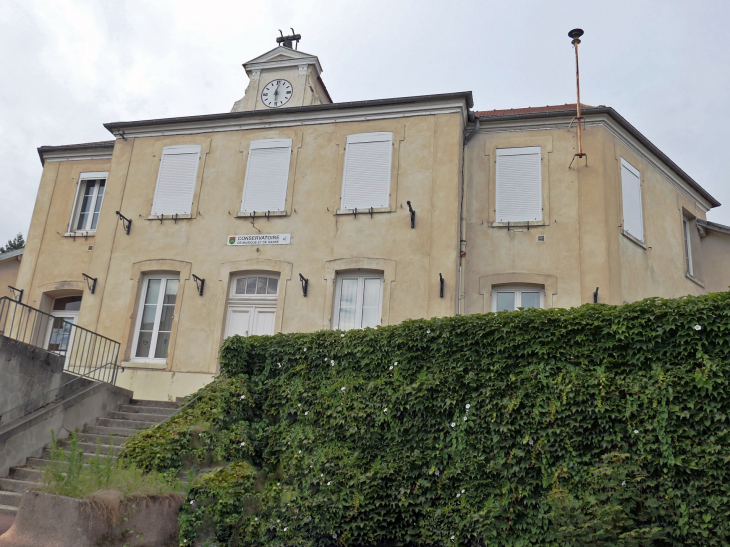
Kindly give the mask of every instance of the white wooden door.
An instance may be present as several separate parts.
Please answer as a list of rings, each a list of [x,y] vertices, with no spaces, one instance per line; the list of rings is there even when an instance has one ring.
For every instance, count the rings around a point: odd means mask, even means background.
[[[274,334],[276,307],[244,306],[229,306],[226,328],[226,337],[237,335],[245,336],[252,335],[269,335]]]

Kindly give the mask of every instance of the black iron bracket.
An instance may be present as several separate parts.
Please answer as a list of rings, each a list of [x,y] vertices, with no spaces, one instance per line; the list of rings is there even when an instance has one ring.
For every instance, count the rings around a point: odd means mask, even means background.
[[[194,274],[192,274],[192,276],[196,284],[196,289],[200,296],[204,295],[203,294],[205,283],[205,279],[199,277]]]
[[[84,273],[82,273],[83,278],[85,279],[87,283],[87,287],[89,288],[91,294],[94,294],[96,287],[98,279],[90,276]]]
[[[303,294],[304,298],[305,297],[307,296],[308,288],[308,279],[306,278],[300,273],[299,276],[301,282]]]
[[[24,291],[25,290],[18,289],[12,286],[8,285],[8,288],[12,291],[14,299],[18,302],[21,302]]]
[[[415,221],[416,213],[414,209],[413,209],[410,201],[407,201],[408,208],[410,213],[411,224],[411,228],[414,229],[415,227]]]
[[[369,212],[369,213],[372,219],[373,213],[373,207],[370,207]]]
[[[593,294],[593,303],[598,303],[598,294],[599,288],[598,286]]]
[[[440,297],[443,298],[444,296],[444,279],[441,273],[439,273],[440,283]]]
[[[129,235],[132,223],[132,220],[126,217],[119,212],[121,211],[116,211],[116,214],[122,222],[123,224],[123,228],[126,233],[126,235]]]
[[[356,220],[357,216],[357,208],[354,208],[354,217]]]

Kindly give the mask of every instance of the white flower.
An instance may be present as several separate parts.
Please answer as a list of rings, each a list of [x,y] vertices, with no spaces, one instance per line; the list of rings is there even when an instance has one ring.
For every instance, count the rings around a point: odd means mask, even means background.
[[[698,331],[702,329],[702,327],[698,324],[697,324],[694,326],[694,330]]]
[[[462,489],[461,492],[462,494],[465,493],[465,489]]]
[[[450,541],[454,541],[455,537],[455,536],[452,535],[450,539],[452,540]]]
[[[281,520],[277,519],[277,523],[280,523],[280,521]]]
[[[456,425],[455,422],[452,422],[451,425],[452,428],[455,428]]]
[[[431,331],[429,330],[427,330],[427,334],[430,334]]]
[[[464,418],[464,421],[467,421],[467,416],[464,416],[463,420]]]
[[[277,486],[280,486],[280,484],[281,483],[277,482]]]
[[[281,364],[279,362],[278,364],[278,368],[281,368]]]
[[[529,443],[531,446],[534,445],[534,441],[533,440],[529,440]]]
[[[339,335],[342,337],[343,337],[346,335],[344,334]]]
[[[323,474],[321,474],[320,477],[323,477]]]
[[[639,434],[639,430],[637,429],[636,428],[633,432],[635,433],[633,434]]]
[[[335,361],[333,360],[331,360],[331,366],[334,367],[335,365]]]
[[[283,531],[286,532],[288,528],[289,527],[284,527]]]
[[[346,389],[346,388],[344,385],[342,388],[341,386],[341,391],[343,391],[343,393]]]
[[[626,480],[622,481],[621,485],[625,487],[626,485],[626,481],[624,481]]]
[[[331,485],[331,481],[328,481],[327,484],[329,487]]]
[[[336,533],[332,535],[333,539],[337,539],[337,535]]]
[[[440,473],[437,469],[435,472],[436,477],[437,476],[441,475],[440,474]]]
[[[190,505],[193,505],[194,504],[194,500],[191,500],[190,503]]]
[[[468,410],[472,407],[471,406],[470,404],[466,404],[465,406],[466,410]]]
[[[245,442],[241,442],[240,445],[241,447],[245,446]]]
[[[303,348],[303,352],[304,350],[306,353],[307,349],[308,348]]]
[[[301,407],[301,403],[300,404],[299,402],[298,407]]]
[[[457,493],[456,497],[459,498],[461,497],[461,494],[459,493]]]
[[[386,413],[387,413],[388,409],[386,408],[384,408],[383,412]]]
[[[255,517],[255,521],[259,520],[257,519],[259,518]]]
[[[303,452],[300,450],[297,452],[300,454]]]
[[[245,399],[245,395],[241,395],[240,398],[241,400]]]
[[[396,362],[398,361],[394,362],[394,366],[398,366],[398,362]]]
[[[389,370],[393,370],[394,367],[391,365],[389,368]]]
[[[309,413],[309,411],[305,411],[305,415],[306,417]]]

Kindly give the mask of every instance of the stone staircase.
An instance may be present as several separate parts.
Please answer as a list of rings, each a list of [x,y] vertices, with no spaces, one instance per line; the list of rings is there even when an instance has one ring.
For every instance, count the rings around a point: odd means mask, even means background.
[[[121,405],[118,411],[108,412],[106,417],[97,419],[95,425],[86,425],[83,432],[78,433],[78,447],[84,451],[84,460],[86,461],[94,456],[98,440],[101,444],[101,455],[116,454],[129,436],[134,435],[138,430],[150,427],[164,420],[178,409],[179,404],[171,402],[140,400],[132,399],[129,404]],[[0,479],[0,513],[15,515],[23,492],[37,487],[42,479],[42,467],[49,462],[50,452],[48,445],[38,458],[28,457],[24,466],[11,467],[8,476]],[[66,443],[62,441],[62,446]]]

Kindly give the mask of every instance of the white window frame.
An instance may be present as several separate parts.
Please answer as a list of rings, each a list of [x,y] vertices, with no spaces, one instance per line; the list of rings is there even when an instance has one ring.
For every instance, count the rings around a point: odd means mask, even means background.
[[[255,211],[251,209],[247,209],[245,205],[246,200],[246,196],[249,180],[249,171],[251,163],[251,151],[258,149],[287,148],[289,152],[289,159],[286,184],[284,190],[284,199],[282,207],[265,211],[268,212],[285,212],[288,191],[289,175],[289,171],[291,168],[292,147],[293,139],[263,139],[250,142],[250,144],[243,190],[240,208],[240,213],[250,213],[259,212],[264,213],[264,211]]]
[[[620,173],[622,204],[622,228],[623,232],[638,241],[644,244],[645,240],[645,231],[643,215],[643,206],[642,183],[641,175],[640,171],[625,159],[626,158],[620,157]],[[624,209],[624,191],[625,193],[623,174],[623,168],[625,168],[638,178],[639,190],[639,224],[641,231],[641,235],[635,234],[626,229],[626,212]]]
[[[233,311],[248,309],[252,321],[257,311],[262,309],[278,311],[278,302],[281,286],[281,277],[279,273],[262,271],[251,271],[247,272],[242,272],[231,276],[226,312],[225,338],[231,335],[229,330]],[[262,294],[242,295],[236,293],[236,284],[238,279],[253,277],[263,277],[277,279],[277,294]],[[247,331],[243,336],[247,336],[251,333]],[[274,330],[276,329],[276,316],[274,319],[275,323]]]
[[[341,190],[340,210],[345,211],[355,210],[346,201],[345,192],[348,168],[349,150],[349,146],[353,144],[371,142],[390,142],[388,164],[388,183],[386,205],[373,205],[372,209],[381,209],[390,207],[390,197],[392,186],[392,164],[394,140],[394,136],[392,132],[371,132],[369,133],[364,133],[348,135],[346,139],[345,154]],[[361,209],[365,212],[368,208],[366,207]]]
[[[691,220],[684,216],[683,216],[682,220],[683,224],[684,245],[685,249],[686,273],[690,276],[694,276],[694,271],[692,259],[692,246],[690,226]]]
[[[515,311],[518,311],[521,306],[521,297],[523,292],[527,292],[531,293],[538,292],[540,293],[540,309],[545,309],[545,290],[544,286],[540,285],[514,284],[516,285],[500,285],[492,287],[491,300],[491,308],[492,312],[497,312],[497,293],[515,293]]]
[[[382,310],[383,300],[384,278],[383,273],[377,272],[354,272],[352,273],[338,273],[335,278],[335,292],[333,318],[333,330],[339,330],[339,321],[342,281],[345,279],[358,279],[358,284],[356,306],[356,312],[355,323],[361,325],[362,321],[363,306],[364,286],[365,279],[378,279],[380,282],[380,296],[378,310],[378,325],[382,325]],[[354,329],[359,329],[364,328],[361,326]]]
[[[74,229],[78,222],[78,218],[80,214],[80,202],[83,197],[81,194],[81,187],[86,185],[84,183],[89,180],[103,180],[106,182],[108,179],[109,172],[84,172],[79,174],[71,215],[68,226],[67,234],[90,233],[98,229],[90,229],[91,223],[93,219],[93,215],[98,197],[99,184],[95,185],[94,193],[90,209],[91,213],[87,222],[88,229]],[[102,200],[102,208],[103,206],[103,200],[106,195],[106,184],[105,191]]]
[[[143,285],[137,310],[137,316],[135,325],[132,349],[130,356],[130,360],[134,361],[151,362],[158,362],[163,363],[167,361],[167,356],[163,358],[154,358],[162,311],[164,296],[168,280],[180,281],[179,274],[148,274],[142,277]],[[153,279],[160,279],[165,282],[161,284],[158,299],[151,339],[150,350],[147,357],[136,357],[139,335],[149,281]],[[176,301],[175,308],[178,304],[177,298],[180,292],[180,286],[178,283],[178,291],[176,295]],[[173,311],[173,323],[176,318]],[[170,337],[172,341],[172,331]],[[168,357],[170,349],[168,347]]]
[[[538,222],[543,221],[543,184],[542,161],[542,146],[533,146],[530,147],[496,148],[495,189],[495,218],[496,222],[503,223],[513,222],[517,223]],[[538,194],[539,214],[537,218],[523,219],[516,219],[502,220],[503,216],[499,206],[500,200],[500,163],[499,158],[504,156],[533,155],[537,153],[540,159],[538,177],[539,181],[538,188]]]
[[[161,154],[151,212],[151,216],[155,216],[166,215],[171,216],[176,214],[184,216],[188,215],[192,216],[193,210],[193,204],[195,200],[195,192],[199,174],[202,155],[202,145],[173,145],[164,147]],[[166,155],[170,155],[193,154],[198,153],[198,160],[195,178],[189,192],[190,203],[187,205],[190,209],[187,213],[182,211],[178,213],[160,213],[156,211],[160,204],[157,204],[160,179],[162,172],[163,160]]]

